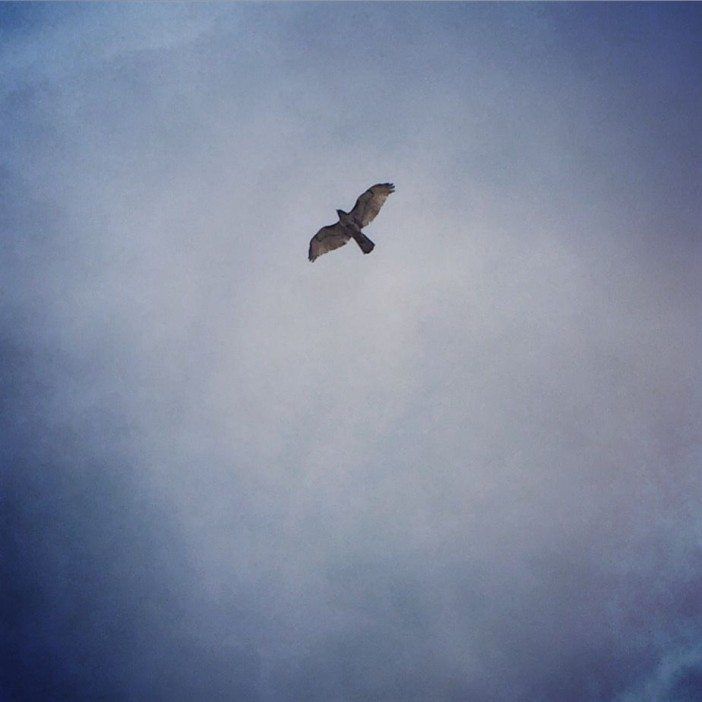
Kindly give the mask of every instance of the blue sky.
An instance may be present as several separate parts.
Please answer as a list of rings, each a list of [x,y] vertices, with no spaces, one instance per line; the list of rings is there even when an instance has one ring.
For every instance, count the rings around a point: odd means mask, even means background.
[[[0,195],[3,385],[3,693],[11,699],[404,700],[695,700],[702,685],[699,432],[700,160],[702,11],[694,4],[285,4],[4,4],[0,6]],[[308,239],[371,184],[389,180],[398,187],[368,231],[377,248],[365,257],[352,244],[308,264]]]

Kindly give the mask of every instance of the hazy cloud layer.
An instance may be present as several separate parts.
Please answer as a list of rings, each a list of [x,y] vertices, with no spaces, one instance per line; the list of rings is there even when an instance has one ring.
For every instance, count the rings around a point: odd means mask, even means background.
[[[11,699],[250,700],[702,700],[702,589],[699,359],[702,73],[699,50],[702,10],[696,5],[283,4],[279,5],[4,5],[0,10],[0,191],[3,405],[3,691]],[[390,180],[398,188],[368,232],[378,246],[366,257],[353,245],[308,264],[308,238],[371,183]]]

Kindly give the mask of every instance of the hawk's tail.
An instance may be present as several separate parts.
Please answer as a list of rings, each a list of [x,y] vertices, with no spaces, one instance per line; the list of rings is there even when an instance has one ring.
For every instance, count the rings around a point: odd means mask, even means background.
[[[361,249],[364,254],[368,254],[373,250],[375,245],[366,235],[359,231],[357,232],[353,232],[352,235],[354,239]]]

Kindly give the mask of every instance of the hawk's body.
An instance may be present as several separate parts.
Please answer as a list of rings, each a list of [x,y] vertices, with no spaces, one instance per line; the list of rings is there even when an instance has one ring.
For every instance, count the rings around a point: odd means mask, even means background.
[[[321,255],[344,245],[352,238],[356,241],[364,253],[369,253],[374,249],[374,244],[361,230],[371,222],[377,215],[388,196],[394,192],[394,185],[390,183],[373,185],[358,198],[352,210],[348,213],[338,210],[339,221],[335,224],[321,228],[310,242],[309,255],[309,260],[313,261]]]

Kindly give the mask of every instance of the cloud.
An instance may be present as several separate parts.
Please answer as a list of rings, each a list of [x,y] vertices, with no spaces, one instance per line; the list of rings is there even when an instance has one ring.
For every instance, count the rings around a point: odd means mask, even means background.
[[[699,285],[693,254],[699,208],[692,171],[697,111],[689,77],[699,66],[693,43],[697,9],[350,6],[125,7],[10,14],[3,94],[2,253],[6,462],[4,483],[8,622],[6,687],[15,697],[173,699],[631,699],[640,694],[655,700],[694,689],[699,639],[699,483],[696,308]],[[308,238],[370,184],[387,179],[398,185],[370,232],[377,249],[365,258],[350,246],[308,265]],[[350,51],[347,28],[366,26]]]

